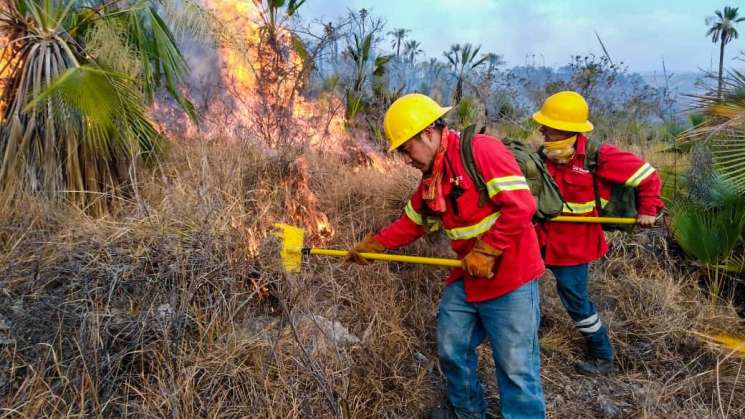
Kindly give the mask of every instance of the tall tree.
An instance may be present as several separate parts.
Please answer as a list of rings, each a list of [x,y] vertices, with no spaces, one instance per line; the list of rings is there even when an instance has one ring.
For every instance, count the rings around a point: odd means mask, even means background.
[[[407,58],[409,62],[413,63],[416,56],[425,52],[421,48],[421,43],[415,40],[410,40],[405,43],[404,48],[404,54]]]
[[[388,32],[387,34],[393,37],[391,45],[396,51],[396,55],[397,59],[400,58],[400,48],[408,34],[412,30],[402,28],[398,28]]]
[[[477,59],[481,46],[474,47],[469,42],[463,45],[457,44],[452,45],[449,51],[444,52],[444,55],[452,67],[456,78],[456,87],[454,97],[454,102],[457,103],[462,99],[463,93],[463,85],[469,74],[474,69],[488,61],[488,56],[483,56]]]
[[[503,56],[492,52],[484,54],[484,56],[489,65],[487,71],[490,75],[495,71],[497,67],[507,64],[506,63],[503,58]]]
[[[718,85],[717,93],[719,98],[722,98],[723,69],[724,53],[725,45],[738,37],[738,33],[735,27],[735,24],[745,20],[745,17],[738,17],[738,8],[726,6],[723,11],[715,10],[715,15],[706,19],[706,24],[711,26],[707,32],[707,36],[711,36],[713,43],[720,42],[720,57],[719,62]]]

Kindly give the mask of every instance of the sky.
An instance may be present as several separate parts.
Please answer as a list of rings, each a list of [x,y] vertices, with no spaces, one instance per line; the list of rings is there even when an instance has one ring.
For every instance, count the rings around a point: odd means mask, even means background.
[[[455,0],[307,0],[299,11],[304,20],[334,21],[351,10],[367,9],[387,21],[386,32],[395,28],[410,29],[409,37],[420,41],[427,57],[442,58],[442,54],[451,44],[468,42],[482,45],[482,52],[492,52],[503,55],[509,67],[531,63],[556,67],[567,64],[572,55],[594,53],[602,56],[602,50],[595,34],[596,30],[614,62],[624,62],[633,72],[661,72],[663,58],[669,72],[691,72],[718,68],[719,48],[705,35],[707,30],[705,19],[726,6],[740,7],[737,1],[721,2],[708,0]],[[725,47],[725,66],[745,65],[733,60],[745,46],[745,22],[738,24],[742,36]],[[740,16],[745,16],[745,7],[741,7]]]

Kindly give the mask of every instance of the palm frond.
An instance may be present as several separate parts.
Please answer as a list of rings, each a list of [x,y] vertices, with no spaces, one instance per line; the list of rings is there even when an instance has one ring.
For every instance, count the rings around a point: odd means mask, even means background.
[[[488,59],[489,58],[485,56],[480,59],[474,62],[470,67],[472,69],[484,64]]]
[[[97,125],[109,130],[113,124],[112,114],[118,106],[118,93],[110,80],[117,78],[126,78],[125,75],[113,73],[87,66],[83,66],[68,69],[52,82],[47,88],[35,95],[22,111],[27,114],[54,95],[57,95],[69,106],[86,116]]]
[[[736,273],[745,273],[745,255],[732,255],[724,261],[724,263],[720,267],[729,272]]]
[[[741,195],[745,195],[745,73],[734,70],[729,72],[723,83],[723,93],[720,97],[715,91],[705,95],[692,96],[696,101],[696,112],[704,117],[703,122],[681,133],[678,138],[682,143],[690,143],[698,141],[706,143],[711,151],[716,168],[721,174],[723,178],[727,179]]]
[[[724,178],[728,180],[741,196],[745,196],[745,129],[736,129],[732,134],[715,139],[710,146],[713,158],[717,169]]]
[[[376,57],[374,61],[373,74],[375,76],[380,77],[384,75],[386,71],[386,64],[394,57],[393,53],[388,55],[384,55]]]
[[[203,7],[197,2],[193,0],[161,0],[164,12],[164,17],[175,36],[187,34],[200,41],[207,41],[213,39],[217,30],[216,26],[217,18],[208,10]]]
[[[139,79],[142,73],[142,65],[143,60],[138,51],[133,48],[127,41],[127,34],[122,27],[111,25],[104,21],[98,21],[91,26],[86,32],[85,38],[86,50],[99,66],[117,72],[129,75],[132,79]]]
[[[287,15],[289,16],[293,16],[297,11],[305,2],[307,0],[290,0],[287,7]]]
[[[687,202],[674,204],[670,208],[674,236],[687,255],[700,261],[712,265],[719,264],[724,259],[730,256],[733,248],[742,233],[745,222],[745,208],[733,206],[722,208],[705,208]]]
[[[166,89],[193,121],[196,121],[196,115],[193,104],[179,91],[178,86],[188,72],[188,66],[175,41],[175,37],[153,7],[148,7],[145,1],[141,1],[134,6],[113,17],[119,20],[124,24],[129,35],[129,40],[134,49],[138,51],[143,60],[142,65],[143,72],[142,76],[144,95],[151,102],[163,78]]]

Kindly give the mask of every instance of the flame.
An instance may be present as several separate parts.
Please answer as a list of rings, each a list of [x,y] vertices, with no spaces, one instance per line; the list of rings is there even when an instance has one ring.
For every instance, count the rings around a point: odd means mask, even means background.
[[[230,225],[243,236],[245,244],[245,254],[235,257],[228,256],[228,262],[234,265],[240,264],[244,266],[246,260],[251,261],[259,257],[259,240],[256,236],[257,234],[256,230],[247,227],[241,217],[232,216]],[[249,273],[249,279],[251,284],[260,300],[264,300],[270,296],[270,289],[262,282],[260,277],[254,277]]]
[[[258,59],[258,52],[255,46],[260,42],[259,33],[261,12],[253,2],[230,0],[206,0],[205,5],[218,19],[223,29],[219,35],[220,41],[220,54],[223,62],[220,69],[223,80],[236,89],[236,93],[249,93],[248,98],[253,98],[256,84],[256,75],[251,63]]]
[[[172,106],[155,105],[152,110],[157,119],[163,122],[163,128],[178,138],[183,136],[208,138],[262,140],[270,146],[299,142],[341,153],[345,151],[342,144],[347,135],[343,118],[344,106],[342,100],[334,94],[326,94],[317,99],[307,99],[300,94],[307,78],[305,63],[293,47],[293,34],[279,24],[274,31],[267,30],[268,17],[262,1],[230,0],[202,0],[202,4],[215,20],[215,37],[217,46],[210,50],[217,53],[217,63],[210,62],[211,57],[189,56],[198,66],[214,66],[212,74],[219,73],[220,86],[199,92],[200,88],[193,88],[190,96],[201,95],[209,97],[204,101],[196,100],[201,119],[199,128],[191,124],[172,110]]]
[[[328,219],[327,215],[318,209],[318,198],[311,189],[309,184],[311,176],[310,170],[308,162],[305,158],[301,157],[293,162],[289,175],[285,181],[284,186],[287,192],[285,196],[285,206],[290,217],[296,224],[301,223],[306,227],[308,243],[318,243],[323,244],[329,240],[334,236],[335,232]]]
[[[4,90],[7,83],[11,74],[11,70],[9,65],[9,59],[7,56],[9,46],[8,43],[9,40],[7,35],[0,35],[0,46],[3,46],[0,50],[0,93]],[[4,119],[5,107],[5,103],[0,97],[0,124]]]
[[[306,145],[339,155],[346,161],[384,171],[388,163],[375,148],[366,143],[368,136],[366,132],[348,132],[344,117],[345,105],[339,94],[324,91],[318,97],[310,98],[303,95],[304,86],[308,79],[307,70],[301,54],[297,53],[292,33],[280,24],[273,30],[267,30],[268,19],[263,1],[231,0],[201,0],[201,4],[214,19],[215,45],[192,46],[198,53],[185,53],[192,66],[202,70],[188,82],[188,96],[194,99],[200,119],[199,126],[193,125],[172,105],[158,104],[151,109],[164,130],[176,138],[198,138],[234,141],[247,141],[280,151],[283,145]],[[334,230],[320,222],[315,228],[321,231]]]
[[[215,69],[209,74],[219,74],[220,85],[201,90],[192,85],[197,80],[189,80],[181,89],[183,94],[195,102],[201,117],[199,126],[192,124],[174,104],[157,101],[152,105],[151,112],[160,130],[175,138],[190,137],[250,140],[274,139],[275,144],[265,144],[271,147],[283,141],[287,144],[299,142],[347,157],[352,157],[353,161],[378,168],[383,168],[382,159],[376,151],[351,141],[343,116],[345,107],[342,98],[333,93],[322,93],[318,98],[308,99],[301,94],[307,78],[307,69],[300,54],[293,47],[293,34],[279,24],[268,43],[265,28],[268,20],[263,0],[200,0],[201,4],[214,19],[215,45],[204,45],[210,54],[187,54],[187,58],[200,65]],[[10,71],[7,67],[0,75],[0,89],[7,81]],[[7,44],[7,34],[0,34],[0,46]],[[8,59],[0,56],[0,70]],[[0,101],[0,123],[4,105]],[[203,97],[201,101],[195,98],[200,92]]]

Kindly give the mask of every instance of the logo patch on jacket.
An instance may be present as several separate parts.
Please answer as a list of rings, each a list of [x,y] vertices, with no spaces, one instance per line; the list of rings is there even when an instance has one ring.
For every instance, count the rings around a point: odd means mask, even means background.
[[[572,166],[572,171],[581,174],[589,174],[590,172],[590,171],[580,166]]]

